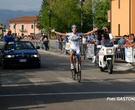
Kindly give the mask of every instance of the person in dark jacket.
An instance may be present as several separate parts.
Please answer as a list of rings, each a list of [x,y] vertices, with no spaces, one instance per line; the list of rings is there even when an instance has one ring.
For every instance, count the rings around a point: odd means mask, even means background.
[[[42,39],[44,47],[44,48],[46,51],[49,50],[49,46],[48,43],[49,45],[48,35],[46,35],[48,34],[44,35]]]
[[[110,39],[107,27],[103,27],[102,29],[98,29],[96,32],[98,35],[98,39],[100,45],[102,38],[103,34],[106,40],[110,40]]]
[[[6,42],[14,42],[15,40],[15,39],[12,34],[11,30],[9,30],[7,34],[7,35],[4,36],[3,40]]]

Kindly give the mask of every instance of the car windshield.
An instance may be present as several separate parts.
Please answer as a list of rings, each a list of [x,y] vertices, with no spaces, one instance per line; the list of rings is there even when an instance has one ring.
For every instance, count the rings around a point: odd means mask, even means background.
[[[28,49],[34,49],[34,47],[32,43],[30,42],[10,42],[5,46],[5,50],[15,49],[15,50]]]

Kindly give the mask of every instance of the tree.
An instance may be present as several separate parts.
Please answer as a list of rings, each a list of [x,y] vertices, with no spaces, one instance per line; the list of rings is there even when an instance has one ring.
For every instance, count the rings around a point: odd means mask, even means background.
[[[81,7],[79,1],[80,0],[43,0],[40,12],[38,16],[38,20],[40,25],[42,25],[38,27],[43,27],[48,33],[49,29],[49,20],[50,20],[48,11],[51,10],[51,12],[52,12],[50,16],[51,16],[51,27],[56,29],[57,30],[62,32],[66,32],[70,31],[71,28],[70,28],[72,24],[76,24],[78,27],[79,32],[81,30],[80,25],[80,23]],[[85,1],[82,7],[83,19],[82,17],[83,25],[83,31],[87,31],[92,29],[93,23],[92,5],[92,1],[90,0],[85,0]]]
[[[95,26],[96,24],[99,28],[103,28],[101,27],[105,26],[109,28],[110,27],[107,18],[108,20],[107,16],[107,13],[110,8],[110,1],[108,0],[93,0],[94,2],[93,1],[93,6],[94,20],[93,18],[94,22]]]

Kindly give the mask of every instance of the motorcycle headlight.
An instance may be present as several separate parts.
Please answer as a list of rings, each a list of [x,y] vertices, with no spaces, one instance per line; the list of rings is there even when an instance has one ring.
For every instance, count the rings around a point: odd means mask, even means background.
[[[34,54],[30,56],[36,58],[37,58],[41,56],[38,54]]]
[[[14,55],[6,55],[5,58],[14,58],[16,56]]]
[[[107,54],[112,54],[112,49],[107,49]]]

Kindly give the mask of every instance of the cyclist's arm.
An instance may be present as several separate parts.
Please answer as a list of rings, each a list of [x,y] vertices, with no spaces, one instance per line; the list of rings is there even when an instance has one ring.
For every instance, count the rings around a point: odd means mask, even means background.
[[[63,33],[55,31],[55,29],[53,29],[50,31],[61,36],[66,36],[66,33]]]
[[[96,29],[98,28],[94,28],[93,30],[86,33],[83,33],[82,36],[86,36],[85,37],[98,30]]]
[[[93,30],[86,33],[83,33],[82,36],[86,36],[85,37],[89,35],[95,31]]]

